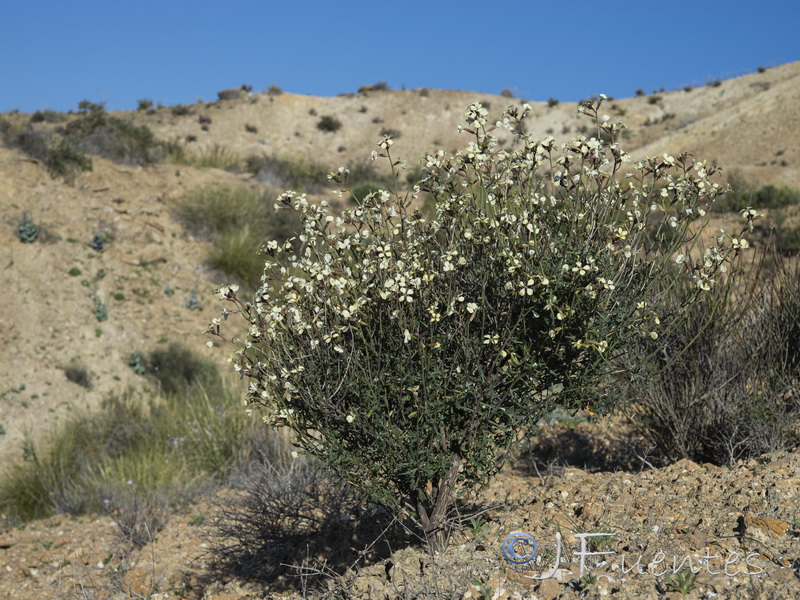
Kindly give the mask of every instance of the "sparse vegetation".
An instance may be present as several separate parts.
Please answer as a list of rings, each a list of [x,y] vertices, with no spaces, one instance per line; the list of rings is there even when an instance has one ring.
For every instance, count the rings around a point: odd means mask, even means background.
[[[317,124],[317,128],[322,131],[327,132],[335,132],[339,130],[342,125],[340,120],[333,116],[327,115],[321,117]]]
[[[94,301],[94,314],[95,318],[98,322],[102,322],[108,320],[108,311],[107,306],[102,300],[96,299]]]
[[[214,365],[176,346],[150,355],[146,362],[164,391],[149,398],[130,393],[110,398],[94,413],[76,409],[62,427],[41,439],[26,441],[28,461],[4,465],[0,478],[0,511],[20,521],[48,516],[57,512],[81,513],[117,509],[129,513],[136,504],[143,508],[155,497],[162,497],[165,506],[177,502],[184,502],[209,486],[224,483],[237,465],[243,465],[270,444],[256,423],[240,411],[239,388],[232,388],[221,378]],[[128,522],[131,533],[141,518]],[[139,511],[140,518],[151,511]]]
[[[800,404],[796,389],[800,371],[800,268],[787,266],[778,256],[762,255],[761,261],[735,286],[717,287],[704,296],[676,327],[663,334],[659,351],[654,343],[646,344],[643,351],[652,357],[651,367],[655,369],[633,393],[632,416],[645,436],[655,443],[665,462],[687,458],[699,462],[725,464],[790,447],[795,441],[794,423],[800,416]],[[694,292],[690,287],[683,285],[674,288],[664,297],[665,303],[658,310],[663,313],[679,310]],[[777,266],[766,269],[767,257]]]
[[[176,117],[185,116],[193,114],[193,110],[192,107],[185,105],[176,105],[171,108],[171,114]]]
[[[56,123],[63,122],[67,117],[61,113],[51,110],[39,111],[37,110],[30,118],[30,123],[38,123],[42,122],[51,123]]]
[[[147,126],[138,126],[106,113],[103,105],[82,101],[79,106],[81,114],[64,127],[64,140],[70,142],[85,152],[127,164],[150,164],[159,161],[163,154],[161,144]]]
[[[163,144],[166,155],[166,161],[175,164],[201,168],[235,169],[242,165],[242,158],[228,147],[215,143],[205,147],[196,152],[188,149],[185,143],[178,140]]]
[[[211,266],[236,278],[239,282],[254,288],[258,286],[263,269],[263,260],[255,253],[268,239],[275,238],[285,241],[295,236],[299,230],[299,221],[288,211],[275,211],[271,193],[249,188],[235,188],[214,186],[199,189],[179,199],[175,205],[175,212],[192,232],[211,241],[212,247],[207,259]]]
[[[688,571],[682,571],[666,578],[664,582],[666,589],[677,592],[683,595],[689,594],[696,586],[698,574],[690,570]]]
[[[68,380],[82,387],[87,389],[91,388],[91,375],[88,369],[84,364],[77,362],[71,362],[62,368],[63,372]]]
[[[800,190],[786,186],[778,187],[771,185],[767,185],[757,188],[752,188],[738,178],[734,177],[731,182],[732,190],[725,194],[718,202],[713,205],[713,210],[717,212],[737,212],[750,207],[761,209],[776,209],[800,205]]]
[[[292,159],[263,155],[248,157],[245,162],[246,170],[254,175],[258,181],[269,188],[286,189],[296,189],[306,192],[313,193],[329,187],[329,183],[327,177],[329,170],[319,163],[302,158]]]

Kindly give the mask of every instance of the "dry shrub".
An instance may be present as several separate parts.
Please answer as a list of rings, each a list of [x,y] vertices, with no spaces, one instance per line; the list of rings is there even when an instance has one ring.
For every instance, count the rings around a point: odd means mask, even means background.
[[[646,437],[656,444],[663,460],[670,461],[687,458],[700,462],[728,464],[765,453],[787,449],[797,442],[795,431],[800,408],[800,268],[790,266],[775,253],[767,252],[753,274],[745,276],[738,286],[718,287],[659,341],[667,341],[653,359],[653,371],[634,392],[631,416]],[[677,286],[664,306],[668,310],[680,310],[689,289]],[[767,271],[767,259],[776,266],[774,271]]]

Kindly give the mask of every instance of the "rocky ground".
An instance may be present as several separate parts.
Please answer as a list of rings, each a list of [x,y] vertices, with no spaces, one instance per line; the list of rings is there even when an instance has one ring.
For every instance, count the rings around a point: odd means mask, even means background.
[[[770,455],[728,468],[683,461],[661,468],[650,468],[646,453],[626,435],[609,435],[606,422],[583,423],[570,430],[559,424],[545,430],[536,441],[540,454],[551,458],[549,465],[522,458],[496,478],[471,508],[481,513],[450,539],[447,551],[434,557],[399,534],[378,545],[392,548],[386,557],[335,575],[323,563],[364,549],[352,547],[356,529],[365,525],[363,516],[330,525],[335,531],[320,530],[320,536],[335,539],[320,556],[306,555],[308,570],[294,569],[268,583],[214,569],[215,515],[219,506],[230,506],[236,494],[226,491],[173,513],[163,530],[152,535],[143,547],[131,550],[130,539],[113,515],[56,516],[21,527],[0,530],[0,598],[197,598],[223,600],[238,598],[295,598],[316,596],[359,598],[539,598],[681,598],[779,599],[800,597],[800,452]],[[529,564],[515,565],[504,558],[501,547],[512,532],[529,533],[538,543],[538,553]],[[688,572],[690,565],[698,574],[682,595],[672,572]],[[580,533],[607,535],[585,538],[584,570],[582,574]],[[591,461],[587,469],[564,465],[564,459]],[[519,556],[530,554],[530,546],[518,542],[513,548]],[[616,470],[592,471],[592,465],[613,465]],[[557,562],[556,542],[560,534],[562,548]],[[302,547],[294,555],[301,561]]]

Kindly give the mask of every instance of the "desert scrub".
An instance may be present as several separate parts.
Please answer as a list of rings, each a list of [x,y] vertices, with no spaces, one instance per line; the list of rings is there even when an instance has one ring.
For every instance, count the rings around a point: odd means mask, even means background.
[[[63,178],[67,183],[72,183],[78,173],[92,170],[91,160],[77,145],[74,140],[64,138],[60,139],[46,132],[32,129],[29,127],[11,139],[11,145],[15,147],[43,164],[52,178]]]
[[[271,208],[272,203],[268,198],[268,193],[253,187],[205,186],[190,192],[174,201],[173,209],[177,216],[192,233],[211,242],[205,261],[213,268],[225,273],[239,282],[254,289],[258,288],[263,270],[263,258],[256,254],[260,247],[270,239],[277,239],[282,242],[295,238],[300,229],[300,220],[288,210],[277,214]]]
[[[342,126],[341,122],[338,118],[329,115],[325,115],[318,121],[317,126],[318,129],[324,132],[335,132],[339,130]]]
[[[148,127],[135,125],[118,117],[110,115],[106,112],[103,104],[96,104],[84,100],[79,105],[79,116],[67,124],[63,129],[64,141],[79,150],[126,164],[142,165],[151,164],[160,160],[164,153],[162,144]]]
[[[774,249],[756,255],[758,262],[740,276],[736,286],[717,286],[702,297],[684,319],[662,337],[659,353],[651,340],[640,340],[632,347],[632,358],[638,352],[651,354],[650,367],[652,372],[630,392],[629,415],[644,437],[657,448],[657,459],[667,463],[685,458],[701,463],[731,464],[767,453],[787,450],[797,443],[796,427],[800,412],[798,385],[800,378],[800,268],[793,266]],[[680,309],[692,291],[685,283],[674,287],[662,297],[662,312]]]
[[[717,282],[745,244],[724,234],[691,261],[692,225],[702,218],[719,191],[714,167],[685,155],[653,157],[631,165],[628,155],[613,141],[622,128],[598,113],[602,100],[580,107],[593,120],[597,137],[581,137],[558,147],[551,136],[539,141],[521,132],[530,107],[509,108],[496,124],[516,137],[511,151],[500,148],[479,102],[469,106],[461,132],[471,138],[465,148],[448,157],[442,151],[424,156],[424,176],[412,192],[401,194],[386,189],[366,196],[360,205],[333,217],[326,202],[311,204],[305,196],[286,191],[277,201],[277,210],[296,212],[302,220],[301,247],[269,241],[262,284],[251,299],[239,298],[236,286],[222,286],[217,293],[226,306],[208,330],[232,345],[234,368],[248,380],[247,410],[263,409],[263,420],[274,426],[289,426],[297,446],[376,503],[417,523],[433,551],[444,546],[446,520],[456,495],[469,494],[487,483],[525,430],[554,408],[606,411],[611,403],[610,384],[623,375],[618,364],[632,338],[656,339]],[[680,278],[690,278],[694,291],[681,311],[663,315],[652,310],[663,291]],[[223,332],[223,319],[239,312],[248,330],[242,340]],[[410,208],[421,191],[435,198],[435,216],[430,220]],[[373,157],[384,157],[398,181],[400,164],[391,155],[392,139],[384,137]],[[650,230],[677,232],[648,253]],[[344,167],[330,177],[346,189],[348,172]],[[746,212],[745,231],[758,213]]]
[[[737,212],[750,206],[760,209],[775,209],[790,206],[800,205],[800,191],[796,189],[786,186],[780,188],[772,185],[766,185],[756,189],[749,187],[741,182],[735,180],[730,183],[734,187],[713,207],[716,212]]]
[[[108,398],[93,412],[76,406],[58,426],[39,438],[26,440],[24,447],[28,460],[9,460],[0,465],[0,511],[14,521],[24,521],[63,512],[75,514],[113,509],[123,498],[132,493],[142,500],[162,493],[171,504],[179,504],[228,481],[233,471],[264,453],[280,452],[281,440],[268,434],[241,410],[241,387],[225,380],[214,364],[180,346],[172,345],[167,348],[140,355],[140,364],[147,365],[149,376],[160,389],[153,395],[130,392]]]

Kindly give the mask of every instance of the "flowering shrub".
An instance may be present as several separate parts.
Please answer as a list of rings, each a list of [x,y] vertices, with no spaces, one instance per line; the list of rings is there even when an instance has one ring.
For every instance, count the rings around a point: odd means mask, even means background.
[[[481,487],[497,472],[503,452],[510,449],[527,427],[554,408],[603,410],[627,340],[636,335],[656,339],[677,315],[656,315],[654,302],[676,277],[692,277],[697,296],[714,285],[747,242],[724,234],[700,255],[692,246],[694,227],[721,189],[710,179],[716,168],[685,155],[653,158],[634,164],[614,140],[622,127],[598,114],[604,97],[579,109],[595,120],[596,137],[580,137],[559,147],[551,136],[539,141],[523,133],[521,124],[531,107],[509,108],[493,128],[487,122],[487,110],[477,102],[468,108],[462,132],[472,138],[465,148],[448,157],[442,151],[425,156],[423,177],[411,193],[378,190],[336,218],[325,203],[311,204],[303,194],[282,193],[275,209],[295,211],[303,221],[303,232],[294,243],[268,242],[262,285],[251,300],[239,299],[236,286],[221,286],[217,296],[229,304],[208,329],[234,346],[233,367],[249,380],[247,410],[262,408],[265,422],[291,428],[296,445],[374,501],[416,520],[434,550],[444,542],[442,529],[456,495]],[[222,335],[222,319],[240,312],[249,328],[243,339]],[[387,158],[397,181],[402,164],[391,157],[392,137],[384,136],[372,158]],[[435,199],[436,213],[430,220],[412,206],[423,192]],[[501,149],[493,130],[503,128],[514,143],[510,150]],[[342,168],[330,178],[346,188],[348,171]],[[745,210],[747,227],[758,214]]]

